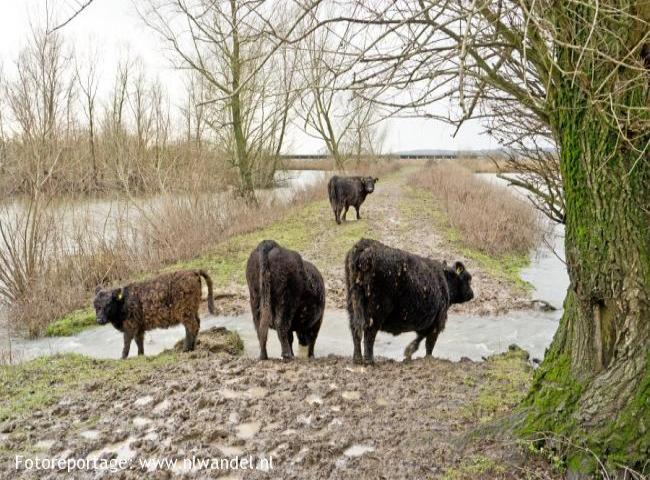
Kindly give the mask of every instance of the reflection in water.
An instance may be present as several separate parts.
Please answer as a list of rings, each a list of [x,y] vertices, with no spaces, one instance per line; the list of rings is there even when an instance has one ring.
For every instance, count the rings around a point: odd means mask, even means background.
[[[541,359],[555,332],[562,312],[560,308],[568,286],[568,278],[564,264],[555,254],[563,252],[563,226],[555,226],[550,247],[545,245],[533,255],[531,265],[522,272],[522,277],[534,286],[533,298],[544,300],[557,307],[557,311],[543,312],[534,310],[516,311],[496,316],[458,315],[451,308],[445,331],[440,335],[434,351],[436,357],[458,360],[464,356],[477,361],[488,355],[504,351],[513,343],[530,352],[532,357]],[[73,352],[100,358],[119,358],[122,346],[122,335],[110,326],[91,329],[73,337],[47,338],[35,340],[14,340],[12,347],[21,361],[41,355],[62,352]],[[331,354],[351,356],[352,344],[346,311],[333,309],[326,311],[323,325],[316,344],[315,355],[320,356]],[[243,339],[247,355],[254,357],[260,352],[250,312],[236,316],[205,316],[200,324],[203,330],[219,325],[237,331]],[[172,346],[185,335],[182,325],[165,330],[156,330],[147,333],[145,339],[145,351],[147,355],[153,355]],[[398,359],[403,358],[402,351],[415,336],[412,332],[395,337],[380,331],[375,342],[375,355]],[[280,358],[280,344],[272,330],[268,342],[269,356]],[[298,182],[316,181],[321,172],[297,173]],[[423,344],[416,357],[425,353]]]

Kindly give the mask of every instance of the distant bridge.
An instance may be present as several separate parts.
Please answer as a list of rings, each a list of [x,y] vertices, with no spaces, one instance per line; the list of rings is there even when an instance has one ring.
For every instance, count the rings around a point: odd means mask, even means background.
[[[362,156],[366,158],[380,158],[402,160],[422,159],[427,160],[449,160],[461,157],[466,158],[478,158],[484,155],[478,153],[468,152],[451,152],[449,153],[400,153]],[[279,157],[288,160],[324,160],[330,158],[330,156],[326,154],[284,154]]]

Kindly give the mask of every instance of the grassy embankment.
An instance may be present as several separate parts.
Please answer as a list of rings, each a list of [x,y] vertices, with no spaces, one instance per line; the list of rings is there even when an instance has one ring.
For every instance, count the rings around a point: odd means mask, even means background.
[[[364,221],[346,223],[345,227],[337,230],[332,228],[332,215],[328,200],[324,196],[325,186],[320,184],[312,189],[318,191],[294,207],[287,208],[278,207],[281,213],[272,213],[270,209],[264,209],[257,222],[253,224],[248,214],[243,220],[244,224],[233,229],[235,233],[218,243],[204,254],[188,260],[178,261],[162,267],[163,271],[187,268],[202,268],[208,270],[218,288],[227,290],[231,285],[245,285],[245,263],[251,251],[262,239],[274,239],[287,248],[302,251],[319,242],[327,242],[327,253],[319,256],[316,266],[323,269],[329,261],[340,262],[354,242],[363,236],[372,234],[368,222]],[[95,325],[94,311],[89,308],[74,311],[53,321],[45,330],[46,336],[64,336],[73,335],[84,329]],[[396,167],[392,165],[387,168],[379,169],[387,173]],[[232,221],[236,223],[239,219],[234,215]]]
[[[411,186],[403,189],[399,205],[400,215],[409,221],[401,222],[400,235],[409,235],[409,230],[419,228],[423,222],[432,222],[461,255],[475,260],[490,275],[501,278],[523,289],[530,288],[519,276],[520,270],[529,264],[529,252],[536,244],[538,232],[537,218],[532,208],[501,189],[471,177],[467,170],[441,165],[434,165],[420,170],[406,180]],[[248,218],[246,227],[207,250],[207,253],[185,261],[174,262],[161,269],[166,270],[185,268],[203,268],[209,271],[218,289],[228,291],[231,286],[240,287],[245,286],[245,264],[250,251],[263,239],[274,239],[286,247],[305,253],[320,269],[342,262],[347,250],[361,237],[381,238],[381,233],[374,230],[373,223],[365,220],[348,222],[341,228],[333,228],[329,204],[322,193],[269,219],[262,217],[257,225],[251,224]],[[46,336],[72,335],[94,324],[94,312],[89,308],[75,311],[55,321],[47,327]],[[381,180],[382,185],[404,181],[403,175],[408,175],[408,170],[387,175]],[[319,253],[309,256],[310,249]],[[456,195],[452,200],[448,189]]]

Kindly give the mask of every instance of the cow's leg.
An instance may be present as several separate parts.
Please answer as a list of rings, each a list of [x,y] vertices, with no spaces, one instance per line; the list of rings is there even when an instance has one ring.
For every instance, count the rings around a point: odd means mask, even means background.
[[[294,339],[293,332],[290,330],[287,337],[288,338],[289,348],[291,352],[292,357],[294,356],[293,349],[293,341]]]
[[[276,327],[279,340],[281,345],[282,357],[285,361],[291,360],[293,358],[293,354],[291,344],[289,341],[289,334],[293,338],[290,330],[294,311],[290,308],[288,308],[288,302],[285,301],[284,305],[280,306],[277,311],[276,322]]]
[[[136,343],[138,351],[138,355],[144,355],[144,344],[143,346],[144,340],[144,329],[137,331],[135,338]]]
[[[430,357],[431,355],[439,334],[439,330],[437,329],[433,329],[426,337],[425,347],[426,349],[426,356]]]
[[[359,220],[361,219],[360,214],[360,205],[355,205],[356,215],[357,220]]]
[[[282,355],[283,360],[288,361],[292,359],[294,355],[293,354],[291,345],[289,342],[289,336],[291,333],[289,330],[288,326],[282,325],[277,326],[277,332],[279,340],[281,345]]]
[[[346,218],[347,213],[349,208],[349,205],[345,205],[345,208],[343,213],[342,218],[343,221],[347,221]]]
[[[364,358],[365,362],[370,364],[374,363],[374,358],[373,353],[375,338],[378,330],[375,326],[371,326],[364,329]]]
[[[314,352],[315,342],[315,338],[308,346],[308,358],[314,358]]]
[[[356,326],[352,326],[351,330],[353,341],[353,363],[358,364],[363,363],[363,359],[361,353],[361,348],[362,332],[361,328]]]
[[[410,361],[412,356],[418,349],[421,342],[425,337],[425,334],[421,332],[417,332],[417,337],[409,344],[407,346],[404,352],[405,360]]]
[[[199,324],[196,319],[193,314],[193,317],[185,322],[186,338],[185,336],[184,352],[193,351],[195,347],[196,337],[198,333],[199,329]]]
[[[122,359],[123,359],[127,358],[129,354],[130,346],[133,336],[130,332],[125,331],[123,335],[124,343],[122,353]]]
[[[250,296],[251,310],[254,324],[260,346],[260,354],[259,359],[264,360],[268,359],[266,347],[266,342],[267,332],[260,332],[260,298],[251,290]]]
[[[334,209],[334,218],[339,225],[341,224],[341,204],[337,202],[334,205],[332,208]]]

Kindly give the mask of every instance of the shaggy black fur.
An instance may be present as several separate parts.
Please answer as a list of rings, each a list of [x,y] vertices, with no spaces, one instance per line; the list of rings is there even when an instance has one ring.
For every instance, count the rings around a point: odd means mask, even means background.
[[[343,211],[342,219],[345,221],[347,212],[350,206],[355,207],[357,220],[361,218],[359,213],[361,204],[365,201],[366,196],[374,191],[375,184],[379,178],[352,176],[354,177],[347,177],[333,176],[328,183],[328,190],[329,200],[334,213],[337,224],[341,224],[341,212]]]
[[[268,359],[266,347],[268,328],[276,329],[282,348],[282,357],[286,360],[293,358],[292,341],[295,330],[300,347],[307,348],[308,357],[314,357],[314,346],[322,321],[325,304],[325,290],[323,278],[314,265],[302,259],[297,252],[283,248],[273,240],[263,240],[250,255],[246,269],[246,276],[250,294],[251,310],[260,345],[260,360]]]
[[[422,339],[426,337],[426,354],[431,355],[439,333],[444,329],[449,306],[454,303],[462,303],[472,299],[471,276],[462,263],[457,261],[452,269],[442,263],[387,246],[377,241],[362,238],[351,248],[346,257],[347,306],[354,346],[353,362],[361,363],[361,339],[364,339],[364,357],[366,362],[372,363],[375,336],[379,330],[395,335],[414,330],[418,337],[405,349],[405,357],[409,359],[419,346]]]

